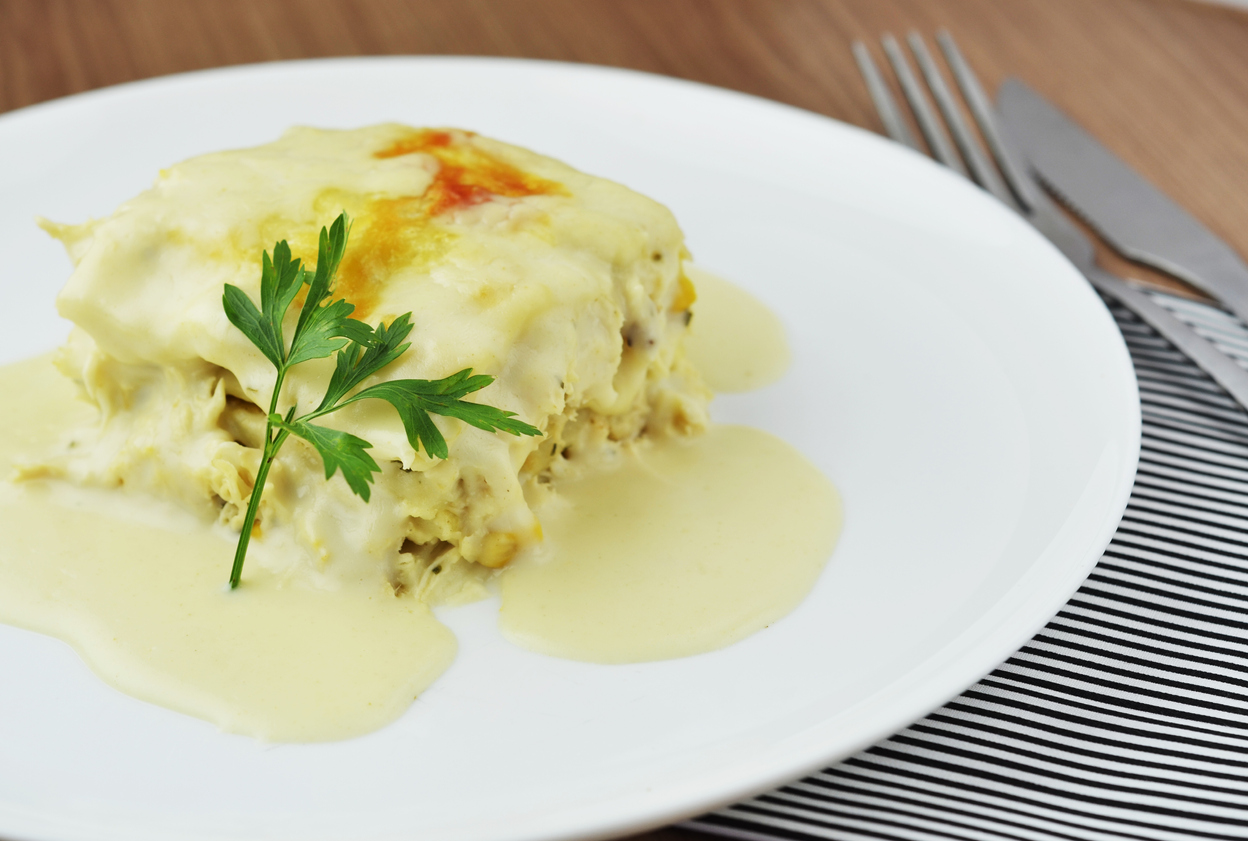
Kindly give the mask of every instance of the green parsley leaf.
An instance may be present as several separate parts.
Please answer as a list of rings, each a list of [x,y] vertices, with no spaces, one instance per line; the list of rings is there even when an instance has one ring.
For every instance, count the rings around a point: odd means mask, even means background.
[[[298,259],[292,259],[288,243],[284,240],[275,244],[271,261],[266,251],[262,258],[262,270],[261,291],[262,311],[274,336],[281,337],[283,323],[286,313],[304,282],[304,273]]]
[[[329,479],[340,469],[351,490],[366,502],[370,501],[370,486],[373,480],[372,474],[382,470],[367,452],[373,446],[363,439],[349,433],[297,420],[289,424],[279,416],[274,415],[270,419],[274,426],[288,431],[312,444],[321,455],[325,471],[325,479]]]
[[[233,285],[225,284],[223,296],[223,306],[227,317],[265,356],[279,371],[284,366],[283,349],[273,334],[267,321],[257,309],[245,292]]]
[[[367,335],[355,328],[347,326],[348,322],[368,328],[364,323],[348,318],[356,307],[344,300],[337,300],[314,309],[304,325],[303,332],[297,332],[287,362],[288,367],[312,359],[328,357],[352,343],[351,335],[360,336]]]
[[[267,251],[262,256],[261,291],[261,309],[257,309],[248,296],[236,286],[226,284],[223,293],[223,306],[227,317],[280,371],[288,364],[282,326],[286,313],[304,282],[305,274],[298,259],[292,260],[288,244],[284,240],[275,244],[272,259]]]
[[[317,268],[308,283],[308,291],[300,314],[287,364],[292,365],[308,360],[327,357],[352,343],[367,345],[371,340],[372,329],[366,324],[348,317],[354,312],[355,306],[342,299],[326,301],[331,298],[331,284],[344,253],[350,226],[349,218],[344,213],[339,216],[328,231],[323,228],[320,235]]]
[[[381,322],[374,332],[370,327],[367,341],[356,340],[356,346],[340,353],[336,358],[336,366],[320,408],[336,405],[352,390],[366,379],[391,363],[404,353],[411,345],[403,342],[411,330],[411,312],[393,320],[389,326]]]
[[[514,435],[541,436],[541,431],[516,419],[515,414],[489,406],[463,401],[461,397],[481,389],[493,382],[493,378],[483,375],[471,376],[471,369],[465,369],[447,378],[435,381],[413,379],[388,381],[364,389],[345,401],[342,406],[363,399],[374,398],[386,400],[397,410],[411,445],[418,453],[422,444],[430,456],[444,459],[448,456],[447,443],[430,418],[430,413],[457,418],[485,431],[504,431]]]
[[[350,218],[343,212],[335,221],[329,230],[322,228],[319,240],[317,268],[314,277],[309,284],[309,290],[296,327],[296,337],[303,333],[309,320],[315,311],[329,295],[333,278],[344,254],[350,228]]]

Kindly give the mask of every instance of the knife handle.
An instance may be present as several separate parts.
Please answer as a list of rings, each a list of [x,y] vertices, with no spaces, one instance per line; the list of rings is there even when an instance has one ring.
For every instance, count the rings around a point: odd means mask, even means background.
[[[1085,276],[1096,289],[1118,301],[1153,328],[1202,369],[1230,395],[1241,407],[1248,409],[1248,373],[1245,369],[1161,305],[1157,304],[1144,292],[1114,275],[1094,267],[1085,271]]]

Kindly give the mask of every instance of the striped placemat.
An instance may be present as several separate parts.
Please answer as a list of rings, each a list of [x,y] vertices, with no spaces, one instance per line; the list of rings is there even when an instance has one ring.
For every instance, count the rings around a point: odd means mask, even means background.
[[[1062,611],[1023,649],[959,698],[897,735],[807,779],[685,824],[686,828],[747,839],[1097,839],[1248,839],[1248,415],[1188,360],[1125,309],[1112,309],[1137,367],[1143,414],[1143,448],[1134,490],[1118,531],[1091,575]],[[1214,308],[1159,294],[1155,297],[1248,367],[1248,331],[1232,317]]]

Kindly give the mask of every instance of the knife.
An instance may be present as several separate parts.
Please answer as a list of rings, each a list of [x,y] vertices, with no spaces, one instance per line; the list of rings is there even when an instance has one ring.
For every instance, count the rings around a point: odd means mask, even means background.
[[[1128,258],[1170,274],[1215,297],[1248,325],[1248,266],[1232,248],[1039,95],[1018,79],[1008,79],[1000,86],[997,103],[998,113],[1009,133],[1042,180],[1064,204],[1089,223],[1116,251]]]

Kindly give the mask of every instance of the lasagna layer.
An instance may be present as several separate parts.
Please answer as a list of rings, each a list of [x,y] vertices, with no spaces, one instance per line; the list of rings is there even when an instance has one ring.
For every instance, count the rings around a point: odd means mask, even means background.
[[[379,473],[369,504],[355,497],[339,475],[326,482],[318,453],[299,439],[290,438],[276,461],[262,501],[249,564],[332,588],[336,579],[378,575],[435,603],[479,597],[483,578],[542,536],[531,506],[581,463],[623,457],[644,436],[693,433],[704,427],[709,393],[682,354],[694,291],[681,266],[688,253],[671,212],[652,200],[534,153],[463,131],[416,129],[390,124],[346,132],[295,128],[274,144],[195,158],[162,171],[154,186],[105,218],[75,226],[44,224],[65,245],[76,266],[57,304],[76,327],[58,363],[99,409],[99,422],[25,475],[63,478],[79,484],[158,495],[237,531],[252,490],[275,373],[273,367],[226,318],[220,301],[224,284],[233,283],[258,301],[261,253],[283,237],[309,266],[315,262],[318,231],[344,209],[355,221],[335,289],[369,324],[413,312],[412,348],[377,377],[438,379],[467,367],[497,379],[471,398],[513,412],[545,433],[540,439],[488,433],[448,418],[435,419],[451,450],[445,461],[412,451],[394,409],[380,400],[357,403],[320,421],[371,441]],[[304,411],[320,400],[334,363],[328,359],[299,364],[285,381],[282,409],[296,402]]]

